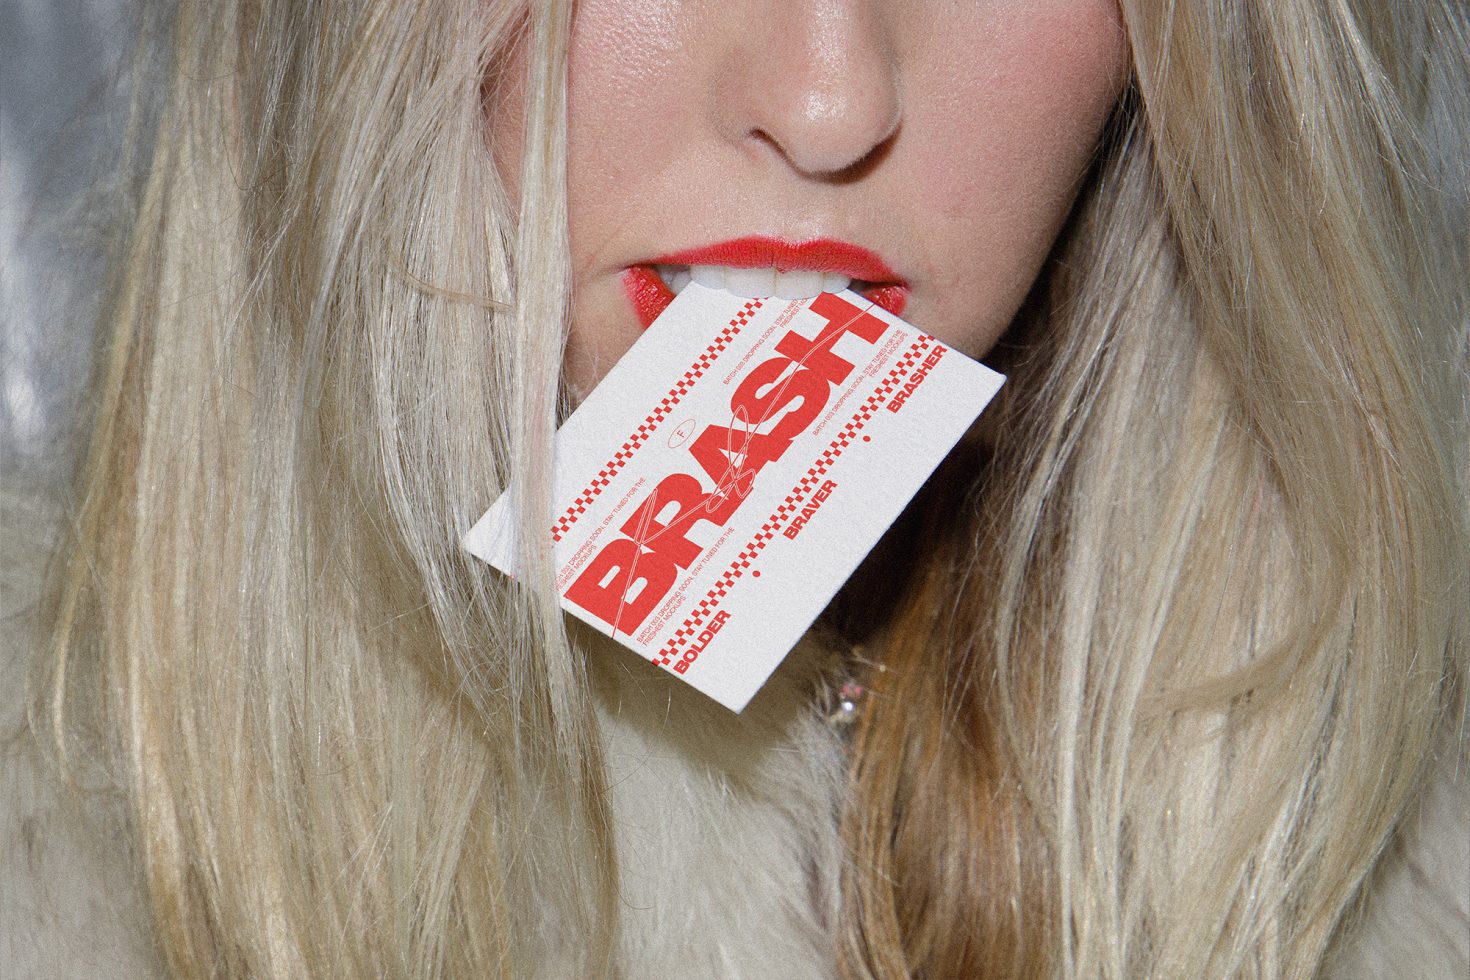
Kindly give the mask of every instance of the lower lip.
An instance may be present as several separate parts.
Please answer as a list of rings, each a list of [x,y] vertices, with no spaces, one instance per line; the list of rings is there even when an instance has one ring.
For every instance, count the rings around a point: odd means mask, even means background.
[[[651,265],[638,265],[628,268],[623,274],[622,279],[625,291],[644,328],[649,327],[673,301],[675,295]],[[908,294],[908,287],[895,284],[885,284],[864,289],[860,294],[882,308],[896,316],[901,316],[906,305]]]

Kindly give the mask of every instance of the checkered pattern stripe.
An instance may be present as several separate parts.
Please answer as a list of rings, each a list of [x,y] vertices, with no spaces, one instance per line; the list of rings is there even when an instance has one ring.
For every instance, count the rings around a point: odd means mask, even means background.
[[[825,475],[831,466],[932,344],[933,338],[921,334],[899,360],[884,380],[849,420],[728,568],[658,653],[650,658],[655,665],[667,667],[678,651],[700,632],[701,624],[716,609],[735,581],[741,577],[806,495]]]
[[[762,299],[751,299],[742,307],[642,422],[554,524],[552,530],[552,540],[559,543],[592,502],[609,484],[653,432],[763,304]]]

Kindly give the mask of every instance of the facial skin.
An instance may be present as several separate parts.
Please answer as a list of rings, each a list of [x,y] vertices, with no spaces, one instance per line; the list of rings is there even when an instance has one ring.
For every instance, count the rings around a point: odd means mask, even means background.
[[[644,329],[625,288],[624,273],[657,257],[745,236],[841,240],[876,252],[908,287],[903,317],[969,355],[982,356],[1005,330],[1041,267],[1073,200],[1124,78],[1126,50],[1114,0],[580,0],[574,17],[569,90],[569,217],[574,276],[571,337],[565,367],[571,394],[580,401]]]

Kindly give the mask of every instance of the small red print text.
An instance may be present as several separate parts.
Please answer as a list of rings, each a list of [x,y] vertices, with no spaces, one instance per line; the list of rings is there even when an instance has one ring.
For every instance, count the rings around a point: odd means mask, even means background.
[[[872,345],[888,327],[882,320],[834,294],[824,293],[812,301],[810,309],[828,323],[811,339],[791,328],[776,345],[776,355],[753,366],[738,384],[731,398],[731,424],[710,423],[688,444],[695,472],[672,472],[661,480],[620,529],[622,535],[600,549],[565,593],[567,599],[609,625],[614,634],[634,632],[705,549],[689,535],[701,520],[722,528],[750,495],[760,469],[781,456],[821,413],[833,385],[842,384],[855,366],[832,349],[841,336],[852,335]]]

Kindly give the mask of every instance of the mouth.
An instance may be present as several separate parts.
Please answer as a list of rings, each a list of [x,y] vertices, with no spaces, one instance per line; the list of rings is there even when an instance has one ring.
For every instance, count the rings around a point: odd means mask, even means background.
[[[901,315],[910,289],[877,254],[849,243],[824,238],[795,243],[773,238],[750,237],[662,256],[630,267],[623,274],[624,287],[645,329],[691,282],[750,298],[801,299],[848,288],[895,315]]]

